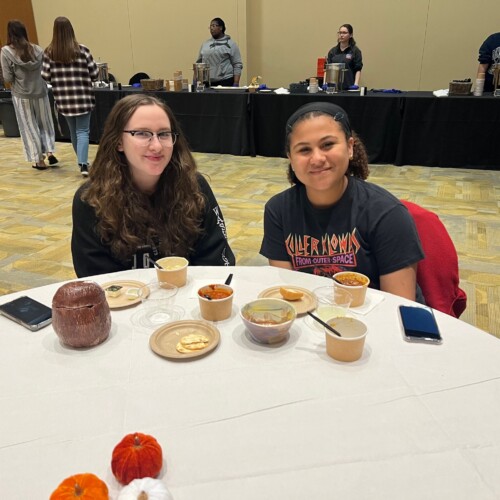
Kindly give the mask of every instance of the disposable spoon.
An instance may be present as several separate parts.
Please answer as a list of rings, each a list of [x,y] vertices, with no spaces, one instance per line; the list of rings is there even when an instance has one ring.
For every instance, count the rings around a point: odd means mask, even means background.
[[[307,314],[311,316],[314,320],[318,322],[322,325],[327,329],[338,336],[341,337],[341,334],[327,323],[322,320],[321,319],[310,312],[307,312]]]

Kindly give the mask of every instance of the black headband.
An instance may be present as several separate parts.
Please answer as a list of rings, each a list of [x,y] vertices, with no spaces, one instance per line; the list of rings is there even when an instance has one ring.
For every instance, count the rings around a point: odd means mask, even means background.
[[[344,131],[348,137],[352,137],[352,132],[348,116],[344,109],[337,105],[329,102],[313,102],[302,106],[293,113],[289,118],[286,124],[286,136],[288,136],[291,132],[295,123],[302,117],[307,114],[314,112],[318,112],[330,115],[333,119],[341,124]]]

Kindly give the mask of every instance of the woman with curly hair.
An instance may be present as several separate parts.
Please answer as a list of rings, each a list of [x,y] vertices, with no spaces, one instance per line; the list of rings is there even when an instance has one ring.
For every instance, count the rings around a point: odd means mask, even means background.
[[[264,236],[260,253],[269,259],[269,265],[326,276],[342,271],[356,271],[367,275],[371,281],[369,286],[414,300],[423,300],[416,283],[416,265],[424,256],[414,222],[404,205],[386,190],[366,181],[369,173],[367,155],[363,144],[352,130],[346,112],[337,105],[326,102],[314,102],[302,106],[287,120],[285,144],[289,161],[288,174],[292,187],[276,195],[266,203],[264,218]]]
[[[224,219],[209,184],[197,170],[196,164],[176,119],[169,107],[157,98],[143,94],[135,94],[124,98],[115,105],[106,121],[101,142],[88,181],[79,188],[73,200],[73,230],[71,243],[75,273],[80,277],[129,269],[150,267],[150,258],[156,259],[171,255],[187,257],[191,265],[235,265],[235,259],[227,240]]]

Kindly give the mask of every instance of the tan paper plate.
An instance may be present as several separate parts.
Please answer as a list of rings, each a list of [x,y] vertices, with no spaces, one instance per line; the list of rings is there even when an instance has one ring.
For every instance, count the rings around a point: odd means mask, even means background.
[[[317,298],[311,291],[291,284],[283,284],[266,289],[259,293],[258,298],[276,298],[284,300],[295,307],[297,314],[304,314],[317,308]],[[281,287],[294,289],[304,293],[303,297],[301,299],[292,301],[284,299],[280,292]]]
[[[117,280],[104,283],[100,285],[104,290],[108,287],[114,285],[118,285],[123,287],[122,294],[117,297],[110,297],[106,295],[106,298],[110,309],[116,309],[128,307],[135,305],[141,302],[141,300],[139,297],[132,299],[127,298],[126,293],[128,289],[133,288],[140,288],[146,285],[144,283],[139,281],[129,280]]]
[[[157,354],[165,358],[178,359],[190,359],[203,356],[214,350],[220,342],[220,334],[217,328],[208,322],[196,320],[182,320],[176,322],[170,323],[163,326],[156,330],[150,337],[150,348]],[[181,338],[190,334],[200,334],[209,338],[208,344],[205,348],[187,353],[181,353],[177,351],[176,347]]]

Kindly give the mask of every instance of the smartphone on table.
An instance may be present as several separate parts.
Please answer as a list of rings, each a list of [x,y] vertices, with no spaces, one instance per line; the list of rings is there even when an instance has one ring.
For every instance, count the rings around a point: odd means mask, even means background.
[[[411,306],[406,306],[400,305],[399,310],[400,316],[403,328],[404,339],[409,342],[422,342],[436,344],[442,344],[442,338],[432,309],[427,307]]]
[[[51,308],[27,296],[23,296],[1,305],[0,306],[0,313],[10,319],[33,331],[36,331],[50,324],[52,320],[52,312]]]

